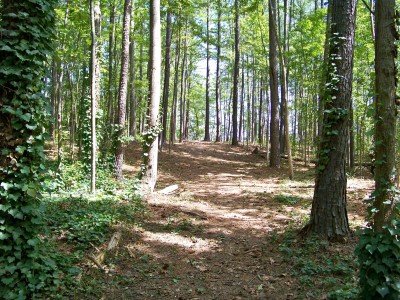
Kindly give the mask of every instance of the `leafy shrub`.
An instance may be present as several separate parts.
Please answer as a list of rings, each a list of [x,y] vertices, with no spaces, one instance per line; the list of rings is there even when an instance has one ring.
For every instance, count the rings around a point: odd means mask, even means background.
[[[360,242],[356,250],[360,266],[359,282],[360,284],[360,297],[365,300],[374,299],[400,299],[400,243],[398,239],[400,235],[399,221],[393,220],[389,226],[384,227],[382,232],[378,233],[369,228],[365,229],[360,238]]]

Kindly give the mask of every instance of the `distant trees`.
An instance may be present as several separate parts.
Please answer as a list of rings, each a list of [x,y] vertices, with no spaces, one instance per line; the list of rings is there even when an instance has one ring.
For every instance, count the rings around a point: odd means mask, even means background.
[[[312,1],[256,1],[224,3],[204,0],[187,3],[171,1],[165,4],[161,30],[164,41],[162,67],[163,74],[162,93],[162,132],[159,146],[173,145],[178,137],[180,141],[199,139],[257,145],[268,150],[268,159],[271,166],[280,166],[280,156],[287,153],[289,144],[294,157],[307,163],[316,158],[317,143],[321,130],[323,106],[318,97],[325,85],[321,83],[327,11],[323,4]],[[63,12],[58,24],[57,37],[59,41],[56,53],[53,57],[51,83],[53,121],[51,126],[54,138],[58,145],[60,160],[66,152],[71,159],[83,161],[89,172],[91,168],[91,128],[97,128],[97,156],[98,166],[120,167],[121,159],[116,160],[115,148],[122,149],[124,145],[114,139],[118,124],[125,128],[118,133],[126,141],[126,136],[137,137],[145,131],[148,113],[149,67],[149,17],[144,9],[136,9],[131,14],[133,27],[130,31],[129,74],[125,117],[119,113],[121,92],[118,84],[124,76],[119,72],[124,62],[121,45],[124,36],[123,7],[113,0],[102,6],[102,17],[99,22],[107,36],[97,37],[98,47],[97,54],[101,76],[99,80],[96,117],[92,118],[89,113],[91,81],[89,72],[91,65],[91,43],[88,34],[91,23],[88,6],[77,0],[60,3],[59,12]],[[368,74],[372,74],[373,56],[369,11],[363,9],[357,21],[358,43],[354,73],[353,124],[349,130],[354,133],[354,143],[349,144],[355,155],[348,158],[357,169],[370,158],[366,155],[373,139],[365,133],[372,127],[370,110],[372,86]],[[138,0],[137,6],[145,5],[143,0]],[[288,118],[288,126],[284,126],[285,114]],[[90,124],[97,117],[96,126]],[[269,16],[270,6],[274,13]],[[283,64],[287,69],[283,75]]]

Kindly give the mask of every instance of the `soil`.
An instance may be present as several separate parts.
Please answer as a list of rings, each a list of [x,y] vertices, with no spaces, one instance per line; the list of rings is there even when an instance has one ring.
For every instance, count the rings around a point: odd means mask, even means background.
[[[283,166],[278,169],[268,167],[266,154],[262,150],[255,154],[251,153],[255,147],[233,147],[223,143],[187,142],[164,149],[159,155],[159,176],[155,193],[145,199],[147,211],[135,226],[124,228],[119,246],[108,263],[111,271],[103,276],[108,282],[102,299],[289,299],[323,299],[329,291],[318,291],[318,286],[304,287],[291,270],[292,266],[283,258],[279,246],[285,232],[298,229],[305,225],[310,211],[313,191],[314,175],[313,167],[302,162],[295,162],[295,180],[288,180],[286,161],[282,159]],[[365,207],[362,202],[371,192],[373,185],[372,179],[360,177],[348,179],[348,205],[349,219],[353,228],[363,224]],[[140,164],[140,147],[135,143],[127,148],[124,171],[127,176],[136,175]],[[326,251],[336,251],[352,253],[357,240],[354,236],[338,244],[329,244]],[[168,194],[159,193],[163,189],[177,184],[177,189]]]

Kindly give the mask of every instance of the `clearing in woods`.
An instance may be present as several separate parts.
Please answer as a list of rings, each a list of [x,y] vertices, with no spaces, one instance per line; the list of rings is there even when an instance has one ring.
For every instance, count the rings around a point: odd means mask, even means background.
[[[192,142],[173,145],[169,152],[168,147],[160,153],[157,191],[172,185],[178,185],[178,189],[169,194],[156,193],[146,199],[147,211],[138,224],[122,228],[122,237],[116,251],[105,262],[113,271],[108,273],[101,273],[94,265],[85,270],[85,274],[103,281],[103,299],[325,299],[328,293],[356,282],[356,269],[353,251],[357,241],[356,235],[340,244],[303,240],[295,233],[307,222],[313,193],[314,172],[312,166],[305,166],[303,162],[295,162],[295,180],[288,181],[285,159],[281,169],[270,168],[263,152],[253,155],[250,149],[217,143]],[[371,192],[374,183],[367,176],[348,179],[348,211],[352,228],[363,225],[365,206],[361,203]],[[124,170],[126,176],[138,174],[140,162],[140,147],[133,143],[126,151],[126,163]]]

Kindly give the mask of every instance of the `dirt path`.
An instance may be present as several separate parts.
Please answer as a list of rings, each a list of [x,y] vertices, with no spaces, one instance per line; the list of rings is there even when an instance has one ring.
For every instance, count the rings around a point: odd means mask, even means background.
[[[317,299],[311,294],[307,294],[290,271],[291,266],[284,261],[279,250],[280,235],[289,229],[301,226],[309,212],[313,189],[313,171],[301,165],[296,165],[295,180],[291,182],[286,179],[285,166],[279,170],[269,168],[264,155],[256,155],[242,148],[219,144],[198,142],[175,145],[169,154],[167,150],[160,155],[160,170],[157,190],[175,184],[179,187],[174,194],[166,195],[156,194],[147,200],[149,209],[148,214],[139,225],[124,232],[121,247],[115,258],[115,271],[120,280],[119,284],[108,285],[105,299],[301,299],[305,293],[309,299]],[[371,186],[371,180],[349,180],[349,204],[350,218],[354,224],[362,220],[360,203]],[[141,151],[136,147],[130,147],[127,152],[128,159],[137,164]],[[296,199],[300,202],[283,206],[279,199]],[[138,167],[128,161],[125,171],[136,171]]]

